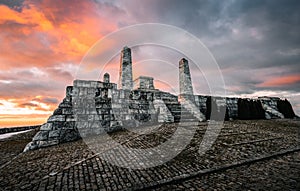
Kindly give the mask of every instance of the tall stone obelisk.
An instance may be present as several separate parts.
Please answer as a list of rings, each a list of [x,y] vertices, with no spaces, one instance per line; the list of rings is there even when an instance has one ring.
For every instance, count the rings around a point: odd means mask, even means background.
[[[118,83],[119,89],[128,90],[132,90],[133,86],[132,71],[132,64],[131,49],[126,46],[125,46],[121,52],[120,63],[119,83],[119,85]]]
[[[187,60],[184,58],[182,58],[179,62],[179,76],[180,90],[180,94],[183,95],[193,95],[193,89],[192,84],[190,71],[189,66],[188,60]]]
[[[199,121],[204,121],[205,119],[205,117],[201,112],[197,106],[195,102],[195,97],[193,93],[193,89],[192,84],[191,77],[188,60],[187,60],[184,58],[182,58],[179,62],[179,73],[180,93],[178,97],[178,98],[181,104],[181,107],[185,108],[187,110]],[[184,117],[183,119],[181,115],[181,120],[184,120]]]

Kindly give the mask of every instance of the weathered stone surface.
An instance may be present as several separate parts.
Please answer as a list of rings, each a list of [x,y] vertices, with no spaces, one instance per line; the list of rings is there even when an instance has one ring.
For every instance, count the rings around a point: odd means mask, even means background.
[[[46,140],[44,141],[38,141],[39,148],[40,147],[46,147],[55,145],[59,144],[59,141],[57,140]]]
[[[79,131],[66,129],[61,129],[60,133],[59,142],[68,142],[72,141],[77,140],[81,137],[80,136],[78,132]]]
[[[43,141],[48,139],[48,137],[49,131],[44,131],[43,130],[39,131],[33,138],[33,141]]]
[[[42,131],[47,131],[52,130],[52,123],[46,123],[44,124],[40,127],[41,132]]]
[[[60,133],[61,130],[51,130],[53,131],[49,131],[49,138],[59,137]]]
[[[124,128],[142,126],[146,124],[180,122],[197,122],[207,120],[249,119],[280,118],[288,117],[292,118],[294,115],[292,108],[288,101],[284,101],[277,98],[272,98],[264,97],[257,99],[244,99],[217,97],[194,95],[188,61],[183,58],[179,63],[179,69],[180,95],[178,96],[154,88],[153,78],[149,77],[141,77],[136,81],[137,85],[133,91],[132,72],[132,67],[131,50],[125,46],[121,53],[119,84],[119,90],[116,84],[110,82],[110,76],[106,72],[103,78],[103,82],[99,81],[74,80],[73,85],[66,88],[66,96],[49,118],[47,123],[43,124],[40,130],[23,151],[26,151],[59,143],[76,140],[82,137],[114,131]]]
[[[132,90],[133,86],[132,69],[132,64],[131,49],[127,47],[124,47],[121,53],[120,68],[119,88],[122,89],[128,90]]]
[[[48,122],[53,122],[57,121],[64,122],[65,120],[65,115],[53,115],[49,117]]]
[[[165,103],[161,100],[154,100],[153,103],[154,107],[158,114],[158,122],[174,122],[174,117],[167,107]]]
[[[145,76],[141,76],[135,80],[134,81],[134,89],[143,89],[152,90],[156,89],[154,87],[153,79],[154,78]]]
[[[107,73],[105,73],[103,77],[103,82],[106,83],[110,83],[110,75]]]
[[[265,117],[266,119],[277,118],[284,118],[284,115],[278,111],[277,105],[277,101],[281,99],[277,97],[259,97],[260,102],[261,101],[263,108],[265,111]]]
[[[286,100],[278,100],[277,103],[277,107],[279,112],[283,114],[285,118],[294,118],[296,116],[291,105],[289,101],[285,99]]]
[[[180,94],[194,95],[193,94],[193,89],[192,85],[191,76],[189,68],[188,60],[187,60],[184,58],[182,58],[179,63],[179,76]]]

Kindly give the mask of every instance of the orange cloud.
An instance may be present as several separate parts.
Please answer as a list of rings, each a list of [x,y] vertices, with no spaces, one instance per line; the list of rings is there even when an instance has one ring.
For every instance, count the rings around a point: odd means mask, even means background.
[[[0,71],[0,126],[10,126],[36,124],[46,120],[52,111],[56,108],[58,103],[64,96],[66,86],[71,84],[74,77],[72,72],[76,72],[76,68],[82,58],[89,48],[104,35],[117,29],[118,25],[116,17],[121,18],[124,13],[116,7],[108,3],[95,3],[95,1],[77,1],[25,0],[19,8],[11,8],[4,5],[0,5]]]
[[[275,87],[289,85],[299,82],[300,82],[300,75],[297,74],[297,75],[284,76],[272,78],[272,79],[267,80],[264,82],[258,85],[258,87]]]
[[[28,0],[23,3],[22,9],[19,11],[12,9],[4,5],[0,5],[0,24],[1,30],[0,37],[2,54],[0,58],[0,69],[6,69],[12,67],[20,67],[23,63],[28,65],[37,66],[49,66],[56,63],[72,61],[78,63],[89,48],[106,33],[117,29],[116,24],[110,22],[100,16],[94,2],[90,1],[76,1],[72,2],[64,1],[51,1],[47,0],[41,1],[30,1]]]

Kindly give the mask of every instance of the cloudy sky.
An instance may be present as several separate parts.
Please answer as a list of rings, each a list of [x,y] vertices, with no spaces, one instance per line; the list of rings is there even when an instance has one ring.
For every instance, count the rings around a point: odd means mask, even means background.
[[[30,124],[39,124],[45,121],[63,98],[66,86],[71,85],[82,58],[94,43],[106,35],[119,29],[128,26],[141,23],[161,23],[175,26],[183,29],[199,38],[208,48],[215,58],[222,72],[228,95],[233,96],[253,97],[262,95],[279,96],[290,100],[297,114],[300,114],[300,14],[300,2],[296,0],[228,0],[224,1],[214,0],[205,1],[199,0],[142,0],[63,0],[0,0],[0,126],[14,126]],[[172,51],[162,48],[145,47],[141,46],[132,49],[135,54],[134,67],[143,74],[143,66],[152,64],[137,59],[147,52],[157,59],[160,65],[167,70],[167,64],[177,62],[172,60]],[[193,81],[198,93],[205,93],[205,83],[201,84],[201,77],[192,71]],[[177,74],[166,72],[164,76],[172,77],[177,84]],[[159,75],[155,76],[155,67],[152,67],[154,77],[159,79]],[[157,86],[163,89],[164,85],[157,82]],[[119,68],[117,61],[113,67]],[[161,61],[165,55],[165,62]]]

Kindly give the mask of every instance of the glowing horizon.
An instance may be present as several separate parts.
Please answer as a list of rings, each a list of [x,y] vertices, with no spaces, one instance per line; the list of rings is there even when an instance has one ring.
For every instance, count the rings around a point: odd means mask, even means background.
[[[89,49],[100,39],[106,35],[121,28],[134,24],[150,22],[170,24],[184,29],[198,37],[210,50],[217,60],[223,74],[228,96],[235,96],[246,97],[267,95],[288,98],[292,105],[296,114],[300,115],[300,80],[299,61],[300,49],[298,44],[299,38],[297,24],[293,23],[297,20],[297,6],[290,6],[282,2],[275,2],[271,5],[267,2],[258,3],[245,7],[246,2],[219,2],[215,5],[208,2],[201,2],[161,1],[157,0],[140,2],[135,0],[121,1],[89,1],[60,1],[42,0],[0,1],[0,113],[0,127],[33,125],[45,122],[65,96],[65,87],[72,84],[81,60]],[[148,46],[150,47],[136,47],[133,54],[134,63],[134,77],[145,73],[154,77],[156,88],[166,91],[172,90],[177,93],[177,64],[181,55],[172,57],[173,53],[167,50]],[[203,75],[192,72],[195,94],[207,94],[207,89]],[[116,75],[119,69],[118,56],[107,69],[113,77],[111,81],[117,83]],[[169,62],[175,66],[155,60],[140,62],[142,56],[146,53],[151,57],[172,58]],[[158,81],[163,77],[158,74],[163,67],[166,77],[165,84]],[[147,73],[145,65],[152,65],[152,73]],[[282,7],[286,7],[287,12],[282,12]],[[178,5],[173,7],[168,6],[171,4]],[[155,69],[158,64],[162,68]],[[170,82],[166,78],[173,78]],[[138,3],[140,8],[135,8]],[[252,6],[258,9],[250,9]],[[180,11],[175,7],[181,7]]]

